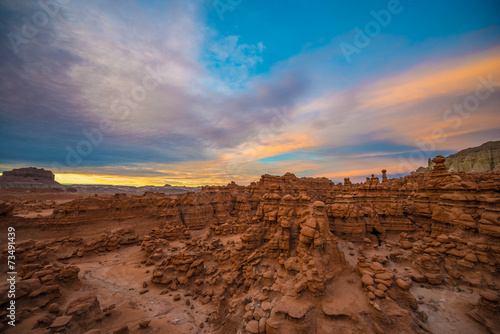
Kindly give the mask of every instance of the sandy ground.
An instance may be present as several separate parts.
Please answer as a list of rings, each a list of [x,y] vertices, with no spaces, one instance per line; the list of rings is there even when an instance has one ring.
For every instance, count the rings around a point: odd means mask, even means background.
[[[472,304],[477,303],[478,298],[478,294],[471,291],[451,291],[446,289],[435,287],[422,287],[418,284],[413,284],[410,291],[419,301],[419,310],[427,313],[428,317],[427,324],[430,331],[435,334],[453,333],[454,334],[488,334],[490,333],[471,318],[466,313],[472,309]]]
[[[418,311],[425,311],[428,317],[426,325],[430,333],[437,334],[490,334],[487,330],[470,317],[467,314],[478,301],[479,296],[477,289],[467,288],[452,290],[443,286],[435,286],[428,284],[422,284],[413,282],[410,291],[419,301],[419,307]],[[359,249],[359,245],[353,245],[351,241],[339,239],[339,248],[344,252],[346,260],[350,265],[355,266],[359,256],[364,256],[367,258],[371,258],[376,255],[388,258],[393,249],[384,244],[377,248]],[[392,269],[400,272],[404,271],[405,266],[399,266],[389,261],[388,266]],[[388,236],[389,241],[397,236]]]
[[[69,299],[58,300],[63,310],[70,301],[82,296],[94,295],[98,297],[102,309],[114,303],[115,307],[110,316],[104,318],[102,327],[96,326],[95,328],[112,331],[118,329],[124,325],[128,326],[132,333],[209,333],[210,329],[205,321],[210,309],[190,297],[185,297],[186,291],[181,290],[161,295],[162,288],[148,284],[147,293],[139,294],[143,289],[142,282],[150,280],[152,267],[146,267],[140,263],[143,258],[140,246],[131,246],[114,251],[77,259],[70,259],[70,263],[81,268],[79,277],[82,283],[80,289],[72,293]],[[41,314],[36,313],[15,327],[4,332],[8,334],[29,333],[44,333],[43,329],[31,330]],[[148,329],[139,329],[139,322],[149,318],[151,322]],[[180,293],[181,299],[177,301],[173,301],[173,296]],[[193,309],[186,305],[186,299],[190,299]],[[204,328],[199,327],[203,323]]]
[[[59,261],[65,264],[78,266],[81,270],[79,274],[80,283],[76,287],[62,288],[62,296],[54,300],[64,310],[70,302],[82,296],[96,295],[102,310],[114,303],[115,307],[110,316],[103,318],[102,327],[93,327],[103,329],[103,333],[111,333],[126,324],[132,333],[210,333],[210,326],[205,320],[213,310],[187,295],[188,291],[181,290],[160,294],[164,287],[148,284],[146,293],[141,294],[144,282],[150,282],[153,266],[147,267],[140,262],[144,259],[144,253],[137,244],[133,246],[123,246],[116,250]],[[31,239],[42,242],[69,236],[81,237],[86,241],[95,240],[104,232],[120,227],[133,229],[140,239],[158,223],[138,220],[137,218],[124,221],[108,222],[104,225],[100,223],[92,223],[65,225],[55,225],[40,227],[31,226],[21,220],[16,230],[17,242]],[[9,189],[1,189],[0,198],[23,202],[23,211],[15,213],[16,217],[33,218],[52,215],[53,209],[40,209],[39,205],[62,204],[78,198],[93,197],[93,194],[55,193],[48,193],[41,191],[28,192]],[[6,334],[44,333],[45,329],[39,328],[32,330],[38,319],[46,313],[36,310],[15,327],[6,329]],[[148,329],[139,329],[139,321],[151,320]],[[181,294],[181,299],[174,302],[174,295]],[[4,281],[6,271],[1,271],[0,278]],[[194,234],[201,235],[207,232],[207,228]],[[7,246],[2,235],[2,249]],[[188,298],[193,309],[185,303]],[[33,306],[28,304],[19,306],[31,308]],[[170,243],[175,246],[177,241]],[[98,195],[104,197],[113,195]]]

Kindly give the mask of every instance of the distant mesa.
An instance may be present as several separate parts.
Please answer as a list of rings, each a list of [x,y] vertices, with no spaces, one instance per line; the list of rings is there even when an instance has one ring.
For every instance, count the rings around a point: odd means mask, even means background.
[[[84,193],[108,193],[112,194],[116,193],[139,194],[150,193],[179,194],[189,192],[196,192],[201,190],[201,187],[195,187],[173,186],[166,184],[163,186],[154,186],[150,185],[141,187],[108,185],[74,185],[68,186],[62,185],[55,180],[55,176],[52,171],[41,168],[29,167],[14,169],[10,171],[4,171],[0,178],[0,188],[51,188],[56,191],[60,191]]]
[[[41,168],[28,167],[26,168],[15,169],[11,171],[7,171],[3,172],[3,176],[9,177],[30,178],[34,179],[35,180],[40,180],[38,179],[54,181],[55,180],[55,176],[51,171],[45,170]]]
[[[25,168],[14,169],[11,171],[4,171],[0,178],[0,187],[4,188],[11,187],[18,187],[41,188],[59,188],[64,187],[56,181],[54,173],[48,170],[42,168],[28,167]]]
[[[70,186],[79,193],[97,193],[106,194],[104,193],[113,194],[117,193],[136,194],[154,193],[171,194],[180,194],[188,192],[197,192],[201,190],[201,187],[196,187],[174,186],[167,184],[163,186],[155,186],[151,185],[135,187],[135,186],[104,185],[103,184],[87,185],[79,184],[75,184]]]

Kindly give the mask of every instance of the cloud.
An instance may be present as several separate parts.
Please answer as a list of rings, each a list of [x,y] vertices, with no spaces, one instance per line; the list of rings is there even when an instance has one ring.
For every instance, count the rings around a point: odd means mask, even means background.
[[[237,36],[221,37],[212,44],[210,51],[230,74],[221,78],[213,75],[209,64],[199,61],[205,46],[207,29],[199,15],[197,7],[180,1],[170,1],[153,18],[134,2],[128,1],[118,10],[109,3],[68,3],[22,51],[28,57],[20,58],[7,49],[1,49],[6,61],[0,65],[0,71],[10,80],[1,80],[0,87],[5,94],[0,103],[0,111],[5,121],[2,125],[2,158],[6,161],[55,162],[65,164],[69,147],[74,151],[82,141],[89,139],[82,132],[100,130],[100,122],[109,121],[115,130],[104,133],[104,140],[82,159],[81,165],[90,166],[148,161],[164,163],[215,158],[214,148],[234,147],[254,136],[261,126],[270,120],[266,108],[287,102],[285,92],[270,89],[264,84],[258,84],[255,91],[234,94],[230,91],[218,91],[217,86],[231,86],[230,78],[239,78],[234,72],[241,72],[240,81],[246,79],[251,71],[262,59],[260,55],[266,47],[261,43],[251,45],[241,42]],[[27,16],[41,9],[29,1],[18,3],[19,16]],[[144,90],[145,77],[161,78],[161,83],[150,90]],[[10,18],[2,28],[6,31],[22,23]],[[4,17],[11,17],[11,9],[3,7]],[[267,95],[262,99],[257,99],[266,89]],[[289,94],[297,93],[294,88]]]
[[[250,44],[242,42],[240,36],[231,35],[229,36],[221,36],[215,35],[207,41],[207,52],[204,58],[207,68],[214,77],[214,81],[218,81],[219,91],[227,93],[232,90],[244,88],[254,72],[257,65],[263,62],[262,55],[265,47],[261,41],[256,44]]]
[[[11,32],[22,34],[23,17],[30,19],[41,8],[33,1],[3,1],[0,5],[0,31],[2,46],[0,50],[0,92],[0,157],[3,164],[31,164],[50,168],[52,162],[67,164],[68,148],[77,151],[82,142],[90,140],[85,133],[103,132],[102,143],[94,144],[90,153],[83,156],[80,163],[62,170],[86,178],[96,175],[106,175],[110,178],[143,175],[156,182],[226,183],[233,179],[245,183],[266,172],[281,173],[289,171],[308,176],[365,173],[367,164],[376,169],[398,165],[400,157],[422,150],[420,143],[426,143],[425,155],[451,151],[480,144],[496,134],[499,126],[498,109],[499,91],[495,91],[458,124],[456,112],[446,119],[445,112],[475,92],[479,76],[500,82],[500,51],[498,47],[484,51],[485,42],[474,52],[446,53],[426,58],[442,38],[409,46],[406,38],[382,34],[360,57],[359,66],[346,65],[338,48],[339,36],[314,48],[305,48],[271,65],[266,61],[277,48],[263,40],[234,32],[226,34],[207,23],[202,3],[178,1],[156,2],[147,5],[127,0],[118,5],[111,1],[70,2],[48,21],[28,43],[19,45],[20,53],[15,55],[6,36]],[[114,130],[102,131],[102,121],[112,123]],[[435,138],[434,129],[445,132]],[[396,50],[400,46],[408,51],[402,53]],[[414,52],[421,47],[425,52]]]
[[[384,168],[393,168],[392,173],[408,172],[426,162],[427,157],[439,154],[450,154],[463,148],[478,145],[495,137],[492,133],[499,132],[500,120],[497,108],[500,97],[500,85],[493,88],[484,86],[484,81],[500,82],[500,48],[489,50],[443,63],[425,64],[406,71],[342,91],[333,91],[304,104],[299,104],[290,112],[291,118],[286,132],[278,136],[262,153],[269,152],[265,157],[257,156],[267,165],[271,164],[281,171],[297,170],[297,162],[304,160],[303,156],[322,158],[314,160],[315,166],[311,169],[304,169],[304,173],[314,172],[318,175],[334,177],[356,175],[367,170],[365,166],[373,166],[372,171]],[[456,104],[461,104],[475,94],[478,85],[483,95],[489,93],[488,98],[481,100],[478,106],[458,123],[457,115],[446,117],[446,112]],[[402,159],[408,161],[412,152],[419,152],[420,160],[411,159],[412,164],[401,166]],[[296,138],[302,145],[297,147],[287,146],[293,143]]]
[[[372,83],[361,85],[345,91],[328,93],[294,109],[295,115],[302,120],[301,128],[309,128],[304,132],[315,133],[329,147],[344,147],[354,143],[389,140],[404,145],[415,146],[415,140],[422,139],[431,134],[433,128],[442,127],[448,131],[456,123],[445,119],[443,114],[456,103],[463,102],[468,95],[474,94],[477,87],[482,85],[482,81],[491,77],[493,81],[500,81],[500,48],[495,48],[485,52],[447,62],[420,66],[399,74],[380,79]],[[481,129],[498,127],[499,122],[488,122],[499,118],[493,105],[498,105],[498,92],[493,92],[460,126],[460,131],[477,131]],[[441,149],[455,148],[451,142],[444,142]],[[370,138],[360,138],[359,134],[371,134]],[[487,87],[482,88],[484,94],[488,93]]]

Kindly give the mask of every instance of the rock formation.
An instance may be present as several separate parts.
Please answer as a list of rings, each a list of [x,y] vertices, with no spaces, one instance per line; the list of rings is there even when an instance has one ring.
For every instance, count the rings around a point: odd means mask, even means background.
[[[42,169],[31,167],[26,168],[14,169],[11,171],[4,171],[0,178],[0,187],[39,187],[43,188],[47,187],[58,188],[62,188],[62,185],[55,181],[55,175],[50,171]]]
[[[31,178],[35,180],[42,180],[55,181],[55,175],[51,171],[45,170],[42,168],[40,169],[32,167],[25,168],[15,169],[11,171],[4,171],[3,174],[4,177],[9,177],[16,178],[14,177],[25,178]]]
[[[260,180],[249,185],[205,186],[200,192],[171,195],[162,194],[87,196],[61,203],[44,204],[54,209],[51,214],[24,219],[18,214],[29,208],[29,202],[10,201],[2,219],[22,232],[36,228],[56,234],[90,227],[83,237],[73,236],[44,241],[24,240],[18,243],[16,253],[20,268],[20,302],[29,301],[41,309],[37,324],[51,332],[83,333],[88,330],[107,327],[119,333],[158,326],[158,322],[142,319],[126,326],[110,325],[110,313],[119,318],[119,312],[100,308],[100,302],[92,293],[70,298],[80,286],[96,284],[89,271],[80,270],[79,266],[111,254],[134,251],[138,259],[134,266],[144,268],[146,275],[135,295],[181,303],[194,320],[193,334],[202,329],[212,333],[425,333],[434,330],[428,320],[430,309],[421,305],[435,305],[421,294],[422,288],[429,294],[468,292],[471,300],[466,315],[457,320],[493,333],[498,331],[500,240],[500,172],[472,173],[447,171],[445,157],[437,156],[432,172],[390,179],[384,169],[380,176],[372,175],[365,182],[354,184],[347,177],[342,185],[323,178],[299,178],[290,173],[281,176],[263,175]],[[181,326],[183,322],[177,316],[168,325]],[[20,321],[34,317],[30,312],[21,313]],[[130,288],[123,292],[128,299],[132,293]],[[196,312],[206,312],[200,321]],[[6,261],[7,248],[2,255]]]

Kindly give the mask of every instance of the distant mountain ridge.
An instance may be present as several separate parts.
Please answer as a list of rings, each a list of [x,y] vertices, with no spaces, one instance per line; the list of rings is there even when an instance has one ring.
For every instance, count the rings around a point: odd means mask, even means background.
[[[25,167],[8,171],[4,171],[0,177],[0,188],[54,188],[55,190],[62,191],[84,193],[115,193],[142,194],[146,192],[162,193],[167,194],[177,194],[189,192],[196,192],[201,190],[201,187],[172,186],[167,184],[163,186],[155,186],[151,185],[138,187],[132,186],[98,185],[63,185],[55,181],[55,176],[51,171],[41,168],[29,167]]]
[[[500,170],[500,141],[490,141],[479,146],[465,149],[446,157],[445,164],[449,172],[456,172],[461,171],[477,173],[484,173],[484,172]],[[421,167],[417,169],[417,173],[425,173],[430,171],[434,164],[429,160],[428,167]]]
[[[167,194],[177,194],[189,192],[197,192],[201,190],[201,187],[172,186],[167,184],[163,186],[154,186],[150,185],[137,187],[133,186],[104,185],[85,185],[77,184],[75,185],[71,185],[68,187],[74,188],[79,193],[117,193],[138,194],[142,194],[146,192],[162,193]]]

